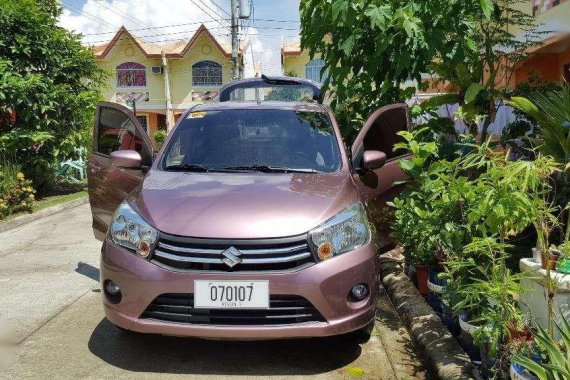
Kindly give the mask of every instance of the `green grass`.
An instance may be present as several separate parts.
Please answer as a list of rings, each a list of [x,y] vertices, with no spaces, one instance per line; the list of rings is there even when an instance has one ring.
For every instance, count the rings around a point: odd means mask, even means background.
[[[42,199],[35,202],[32,209],[32,214],[43,209],[54,206],[71,201],[87,196],[87,191],[83,190],[82,191],[61,195],[47,197]],[[10,215],[4,219],[0,221],[0,222],[9,220],[19,216],[29,214],[28,212],[19,212]]]

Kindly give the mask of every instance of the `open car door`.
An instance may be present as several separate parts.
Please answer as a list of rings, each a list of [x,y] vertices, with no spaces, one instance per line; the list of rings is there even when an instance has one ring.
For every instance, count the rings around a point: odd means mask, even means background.
[[[402,137],[397,134],[401,131],[410,130],[411,123],[407,104],[394,104],[382,108],[376,111],[370,116],[353,144],[351,152],[354,171],[353,180],[367,199],[367,207],[376,225],[381,245],[384,250],[391,248],[393,241],[389,236],[393,220],[394,210],[386,204],[395,198],[403,189],[403,185],[394,185],[395,182],[405,180],[407,177],[398,165],[398,161],[409,154],[404,151],[394,151],[394,144],[404,141]]]
[[[98,104],[93,132],[93,141],[87,168],[89,199],[92,213],[94,234],[97,239],[103,240],[114,212],[119,205],[142,181],[146,172],[152,163],[153,153],[151,140],[134,115],[129,109],[116,103],[103,102]]]

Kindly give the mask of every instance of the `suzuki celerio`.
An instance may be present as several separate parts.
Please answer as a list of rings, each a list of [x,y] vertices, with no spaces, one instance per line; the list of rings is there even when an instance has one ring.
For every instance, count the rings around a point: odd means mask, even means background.
[[[405,178],[396,163],[401,156],[393,147],[399,139],[397,132],[408,129],[409,117],[406,104],[391,105],[372,114],[347,152],[331,109],[320,103],[320,89],[315,83],[299,79],[266,77],[233,82],[221,89],[218,102],[194,106],[181,115],[158,153],[133,113],[119,104],[102,103],[98,106],[92,150],[88,163],[89,194],[95,235],[103,241],[100,272],[105,315],[118,328],[144,333],[227,339],[257,339],[311,337],[346,334],[362,342],[368,339],[373,325],[378,284],[377,254],[391,245],[388,226],[391,214],[386,204],[401,190],[392,183]],[[279,94],[288,101],[273,101]]]

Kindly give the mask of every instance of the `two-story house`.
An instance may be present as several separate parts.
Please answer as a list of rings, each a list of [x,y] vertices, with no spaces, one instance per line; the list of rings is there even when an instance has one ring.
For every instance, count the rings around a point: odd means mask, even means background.
[[[321,70],[324,66],[324,62],[318,54],[311,60],[308,51],[301,49],[300,42],[298,41],[292,41],[290,42],[283,42],[281,48],[281,60],[282,70],[284,74],[308,79],[318,83],[323,83],[326,78],[326,72],[321,76]]]
[[[547,32],[542,45],[534,49],[532,56],[523,64],[517,69],[512,80],[511,85],[516,85],[528,79],[529,75],[535,74],[539,74],[543,80],[553,82],[560,82],[564,80],[570,84],[570,1],[564,0],[530,0],[525,4],[523,3],[519,5],[519,9],[536,16],[536,20],[540,30]]]
[[[168,129],[172,127],[177,117],[191,106],[211,99],[216,95],[220,87],[231,80],[231,48],[217,41],[205,26],[201,25],[189,40],[180,40],[170,44],[160,44],[148,43],[136,37],[125,28],[121,27],[110,42],[93,47],[93,51],[100,66],[112,73],[103,91],[104,100],[120,103],[136,110],[136,116],[152,138],[157,129]],[[242,46],[239,57],[240,69],[243,69]]]

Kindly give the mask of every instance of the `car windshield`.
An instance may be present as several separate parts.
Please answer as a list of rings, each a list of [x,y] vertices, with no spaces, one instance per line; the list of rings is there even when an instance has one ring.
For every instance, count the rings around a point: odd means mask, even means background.
[[[219,170],[283,172],[333,172],[339,170],[341,162],[339,148],[333,129],[327,114],[323,112],[315,112],[274,109],[240,109],[238,110],[220,110],[192,112],[181,122],[165,150],[162,166],[163,170],[214,171]]]

